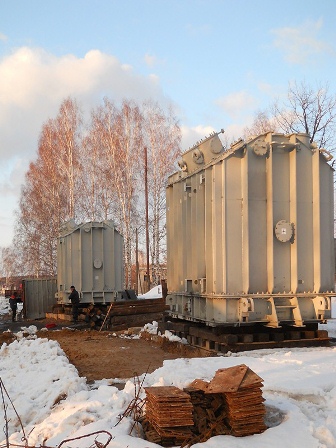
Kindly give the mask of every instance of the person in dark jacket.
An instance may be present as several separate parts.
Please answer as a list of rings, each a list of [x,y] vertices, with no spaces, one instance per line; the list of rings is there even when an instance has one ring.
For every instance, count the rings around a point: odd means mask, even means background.
[[[72,308],[73,322],[77,322],[78,320],[78,314],[79,302],[80,302],[79,298],[79,294],[77,290],[76,291],[75,286],[72,285],[70,288],[71,292],[69,296],[69,300],[70,300],[72,304]]]
[[[12,295],[10,297],[9,301],[10,307],[12,311],[12,322],[14,322],[16,317],[17,311],[17,305],[19,301],[18,296],[17,298],[17,293],[15,290]]]

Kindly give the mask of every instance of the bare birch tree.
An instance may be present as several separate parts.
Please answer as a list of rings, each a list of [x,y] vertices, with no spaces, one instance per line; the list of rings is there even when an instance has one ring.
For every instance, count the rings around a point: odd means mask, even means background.
[[[9,284],[12,277],[14,275],[18,272],[17,267],[16,261],[17,259],[17,255],[13,249],[13,246],[5,248],[2,248],[2,259],[3,273],[6,278],[6,284]]]
[[[100,156],[104,158],[105,166],[102,177],[110,189],[110,198],[114,199],[111,204],[111,211],[124,237],[125,275],[125,284],[128,289],[131,285],[132,243],[134,236],[133,226],[135,217],[136,202],[139,186],[139,152],[142,147],[142,117],[139,106],[135,102],[125,99],[120,108],[105,97],[104,103],[93,115],[94,130],[99,133],[102,146]]]
[[[168,175],[175,169],[176,160],[181,154],[180,144],[181,140],[181,134],[177,119],[174,115],[172,109],[164,112],[157,103],[150,101],[143,104],[143,110],[145,122],[144,125],[144,131],[145,143],[147,147],[149,156],[148,161],[149,207],[150,205],[151,229],[151,243],[152,279],[155,284],[158,284],[162,275],[161,266],[165,259],[166,250],[165,239],[166,235],[165,216],[166,208],[165,193]]]
[[[67,191],[68,198],[67,207],[68,209],[66,219],[76,219],[76,202],[77,198],[76,194],[78,190],[76,180],[80,170],[79,160],[80,142],[80,128],[82,124],[82,118],[77,102],[70,98],[66,98],[61,105],[59,113],[56,119],[57,138],[56,142],[59,159],[59,172],[60,178],[63,182],[63,186]]]
[[[43,275],[55,275],[57,266],[56,247],[56,240],[61,223],[73,216],[75,212],[75,178],[78,147],[77,140],[80,115],[76,103],[67,98],[61,105],[59,114],[56,119],[48,121],[43,127],[39,141],[38,152],[36,161],[31,163],[26,176],[20,199],[19,210],[14,239],[16,249],[20,251],[20,258],[26,270],[37,277]]]
[[[331,93],[328,84],[318,85],[315,89],[304,82],[300,84],[295,82],[288,87],[287,99],[283,103],[277,100],[272,107],[272,113],[276,124],[280,130],[286,133],[298,133],[303,132],[310,135],[311,142],[316,142],[319,148],[324,148],[333,151],[335,147],[336,139],[336,95]]]
[[[107,169],[105,157],[106,155],[104,145],[101,138],[102,126],[102,122],[101,111],[97,111],[92,114],[92,118],[87,133],[82,141],[82,149],[80,153],[81,174],[78,179],[79,181],[79,189],[81,193],[78,206],[80,212],[83,220],[105,220],[113,218],[113,206],[116,199],[114,192],[114,187],[110,183],[111,177]]]
[[[275,131],[278,129],[278,126],[273,118],[268,115],[270,114],[266,111],[259,111],[253,121],[251,127],[245,127],[243,131],[243,138],[247,138],[268,132]]]

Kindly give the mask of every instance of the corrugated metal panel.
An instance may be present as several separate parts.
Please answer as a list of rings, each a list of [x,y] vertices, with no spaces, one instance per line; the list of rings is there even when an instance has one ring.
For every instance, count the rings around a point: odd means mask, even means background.
[[[107,303],[115,300],[116,292],[122,290],[124,281],[123,270],[123,238],[115,228],[112,221],[96,222],[89,222],[77,225],[71,220],[63,228],[58,239],[57,255],[58,261],[58,270],[57,274],[58,286],[57,298],[59,303],[69,303],[68,297],[70,293],[70,286],[74,285],[82,297],[82,301],[86,303]]]
[[[285,307],[295,309],[293,304],[274,304],[283,296],[305,296],[311,301],[322,292],[328,300],[334,287],[333,224],[333,170],[321,152],[311,145],[306,134],[287,135],[268,133],[246,142],[240,140],[228,150],[216,155],[206,154],[207,148],[197,144],[197,156],[203,152],[206,163],[194,163],[191,150],[186,153],[186,158],[179,163],[185,170],[170,177],[167,189],[168,269],[168,302],[176,316],[214,322],[241,322],[244,307],[249,307],[245,314],[246,321],[252,318],[266,322],[276,320],[276,312],[293,316],[293,312],[284,312]],[[314,305],[303,306],[302,312],[314,320]],[[259,302],[254,295],[267,300]],[[235,296],[234,301],[229,302],[230,296]],[[252,300],[244,302],[249,296]]]
[[[25,302],[25,314],[28,319],[34,319],[45,318],[46,313],[52,311],[53,304],[56,304],[56,300],[55,296],[57,289],[57,281],[55,277],[50,279],[25,279],[23,283]]]

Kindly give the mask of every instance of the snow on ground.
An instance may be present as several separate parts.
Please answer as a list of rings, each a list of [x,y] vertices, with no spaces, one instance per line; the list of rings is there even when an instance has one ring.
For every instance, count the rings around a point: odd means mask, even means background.
[[[320,348],[304,348],[260,350],[210,358],[166,360],[163,366],[152,373],[141,377],[144,386],[174,385],[182,388],[198,377],[210,381],[218,369],[245,364],[263,379],[263,393],[266,405],[282,412],[284,417],[281,423],[268,429],[261,434],[240,438],[229,436],[216,436],[203,443],[194,444],[194,448],[221,448],[225,446],[232,448],[298,448],[336,448],[336,347]],[[62,440],[78,437],[98,431],[108,431],[114,436],[108,447],[115,448],[147,448],[160,446],[129,434],[133,422],[130,417],[122,419],[118,425],[118,416],[122,414],[134,397],[135,389],[133,378],[128,381],[122,391],[112,385],[115,379],[106,379],[89,386],[84,378],[79,377],[76,369],[69,362],[57,342],[34,337],[34,326],[28,329],[29,335],[8,345],[4,343],[0,349],[0,377],[21,419],[29,446],[45,445],[55,448]],[[6,412],[9,423],[10,443],[22,444],[22,432],[17,417],[7,400]],[[94,439],[79,439],[73,442],[68,442],[66,446],[83,448],[91,445]],[[332,337],[336,337],[336,320],[331,320],[321,329],[327,329]],[[98,441],[105,443],[107,435],[98,435]],[[5,446],[5,434],[1,435],[0,444]],[[4,426],[3,409],[0,413],[2,421],[0,432]]]
[[[136,296],[140,299],[147,299],[162,298],[162,286],[160,285],[154,287],[147,292],[143,294]]]
[[[9,304],[9,299],[8,299],[4,297],[0,297],[0,315],[3,315],[8,314],[10,309]]]

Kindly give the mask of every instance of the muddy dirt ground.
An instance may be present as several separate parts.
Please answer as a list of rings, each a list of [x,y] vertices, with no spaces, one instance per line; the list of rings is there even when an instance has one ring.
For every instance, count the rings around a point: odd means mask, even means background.
[[[9,316],[2,316],[0,328],[0,344],[12,342],[15,338],[14,333],[18,331],[23,327],[34,325],[38,327],[37,337],[52,339],[58,342],[71,363],[77,368],[80,376],[86,377],[88,382],[104,379],[124,379],[133,378],[146,372],[150,373],[163,365],[164,360],[174,359],[182,357],[186,358],[211,356],[209,352],[201,350],[176,342],[169,342],[167,338],[157,337],[152,337],[146,333],[142,333],[140,337],[134,335],[139,329],[115,332],[91,330],[82,325],[75,327],[64,321],[46,320],[17,322],[12,323]],[[50,324],[55,326],[46,331],[46,325],[50,326]]]

